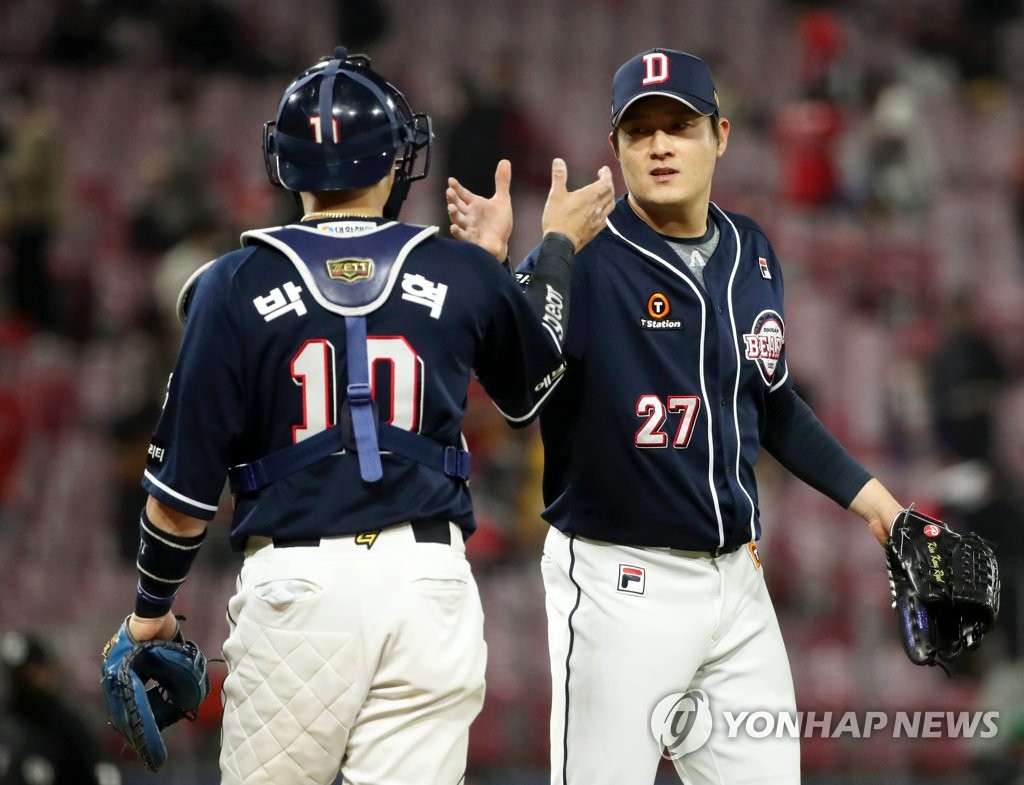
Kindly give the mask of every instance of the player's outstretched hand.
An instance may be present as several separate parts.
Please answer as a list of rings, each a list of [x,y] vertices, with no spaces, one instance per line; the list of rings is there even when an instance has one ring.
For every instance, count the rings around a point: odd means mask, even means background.
[[[610,168],[602,166],[595,181],[574,191],[567,191],[567,167],[564,159],[556,158],[552,162],[552,183],[542,217],[542,233],[558,232],[567,236],[578,251],[592,239],[604,227],[606,218],[614,205],[614,188]]]
[[[495,195],[489,198],[479,196],[463,186],[453,177],[448,177],[448,186],[445,193],[450,224],[450,232],[453,237],[476,244],[493,255],[500,261],[504,261],[508,254],[508,243],[513,227],[513,213],[510,194],[511,162],[503,158],[497,165],[495,176]]]

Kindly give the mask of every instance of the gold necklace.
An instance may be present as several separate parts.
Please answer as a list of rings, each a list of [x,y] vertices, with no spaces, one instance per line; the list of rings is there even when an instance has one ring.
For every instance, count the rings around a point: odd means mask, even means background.
[[[330,218],[354,220],[364,220],[377,218],[378,216],[340,213],[329,211],[317,211],[309,213],[303,215],[302,220],[325,218]]]

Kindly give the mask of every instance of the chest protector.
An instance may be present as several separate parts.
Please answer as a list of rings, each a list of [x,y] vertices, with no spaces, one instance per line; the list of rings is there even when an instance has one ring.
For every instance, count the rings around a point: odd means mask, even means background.
[[[469,452],[440,444],[425,436],[380,423],[371,395],[368,360],[366,317],[387,301],[401,272],[404,261],[415,246],[438,231],[437,227],[421,227],[392,222],[359,234],[346,235],[298,225],[243,233],[243,246],[260,242],[284,254],[294,266],[319,306],[345,318],[348,385],[336,425],[253,462],[233,467],[228,473],[233,493],[252,492],[341,450],[354,450],[358,456],[361,478],[366,482],[377,482],[383,477],[379,451],[385,450],[436,469],[463,482],[469,478]]]

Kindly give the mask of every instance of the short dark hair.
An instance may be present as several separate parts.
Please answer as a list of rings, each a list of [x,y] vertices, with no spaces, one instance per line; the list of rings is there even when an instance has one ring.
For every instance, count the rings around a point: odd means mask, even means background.
[[[720,135],[720,130],[719,125],[721,117],[719,112],[714,112],[710,117],[713,133],[717,142],[721,142]]]

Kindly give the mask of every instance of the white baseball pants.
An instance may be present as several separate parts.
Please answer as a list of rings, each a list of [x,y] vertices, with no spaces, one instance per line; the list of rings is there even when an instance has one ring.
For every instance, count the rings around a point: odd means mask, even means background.
[[[545,585],[553,688],[551,726],[552,785],[641,785],[655,781],[663,747],[651,730],[652,710],[668,695],[702,689],[710,704],[712,731],[704,746],[673,760],[681,780],[688,785],[799,784],[799,738],[753,738],[740,732],[730,739],[724,712],[795,712],[795,698],[787,655],[757,556],[745,547],[719,558],[688,551],[620,546],[566,535],[552,527],[546,539],[541,568]]]
[[[417,542],[408,524],[382,530],[368,548],[366,535],[323,539],[318,547],[277,547],[261,538],[251,538],[234,596],[227,607],[231,631],[223,649],[230,672],[225,682],[221,772],[224,785],[330,785],[341,770],[346,785],[458,785],[465,773],[469,727],[483,704],[486,655],[481,604],[458,527],[451,525],[451,544]]]

